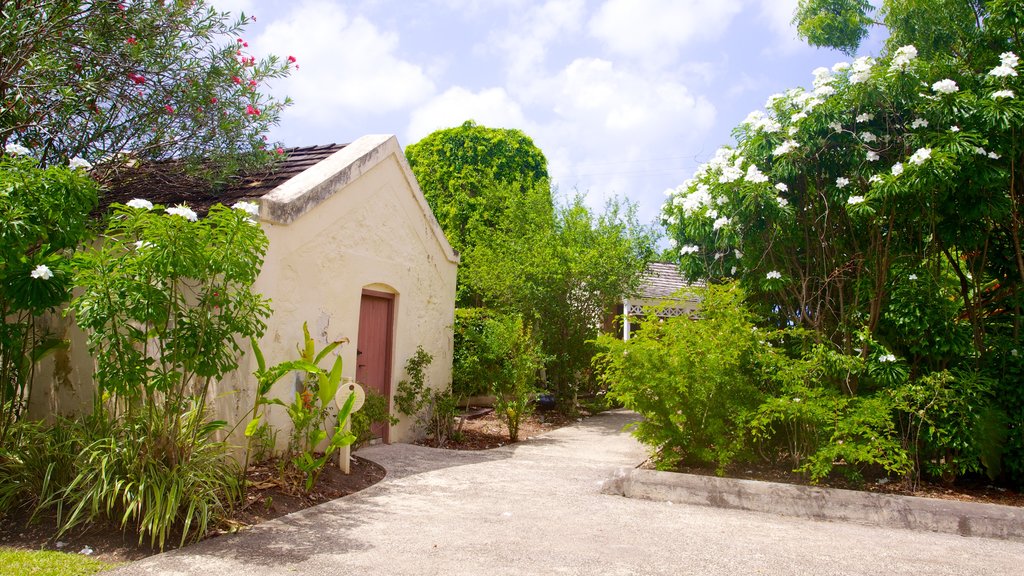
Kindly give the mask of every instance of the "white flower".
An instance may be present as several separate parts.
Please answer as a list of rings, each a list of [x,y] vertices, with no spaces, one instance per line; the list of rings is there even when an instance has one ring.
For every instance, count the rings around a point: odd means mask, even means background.
[[[851,67],[850,63],[843,61],[835,63],[832,67],[832,71],[837,73],[848,69]]]
[[[885,354],[879,357],[879,362],[886,363],[890,362],[894,362],[897,360],[895,356],[890,353]]]
[[[862,141],[866,143],[875,143],[878,139],[876,135],[870,132],[863,132],[858,135]]]
[[[1018,74],[1014,68],[1005,65],[1001,65],[996,67],[989,71],[988,75],[995,77],[1000,77],[1017,76]]]
[[[782,277],[781,273],[775,270],[771,271],[766,274],[766,279],[770,280],[777,279],[781,279]]]
[[[1015,53],[1007,51],[1000,55],[1001,64],[1009,67],[1014,68],[1018,65],[1019,61],[1018,57]]]
[[[942,94],[950,94],[959,91],[959,88],[955,81],[951,79],[944,79],[934,83],[931,88],[935,92]]]
[[[737,268],[736,266],[732,266],[731,268],[730,275],[735,275],[737,270]]]
[[[795,397],[791,400],[795,403],[799,403],[802,401],[801,398],[797,397]]]
[[[15,156],[19,156],[28,155],[32,152],[27,148],[15,143],[8,143],[5,147],[5,151],[8,155]]]
[[[722,216],[724,217],[717,218],[713,224],[713,230],[717,230],[730,223],[730,218]]]
[[[154,246],[151,242],[139,240],[134,243],[135,249],[140,250],[144,248],[148,248]]]
[[[95,552],[92,548],[87,545],[83,547],[83,548],[79,553],[79,554],[86,555],[91,555]]]
[[[838,121],[834,121],[836,122],[833,122],[828,125],[831,130],[835,132],[841,132],[842,130],[842,126]]]
[[[914,281],[918,279],[917,275],[912,273],[908,277],[909,280]]]
[[[909,162],[919,166],[923,164],[926,160],[930,158],[931,154],[931,149],[927,148],[920,148],[910,157]]]
[[[1017,357],[1018,355],[1018,350],[1016,349],[1011,349],[1011,351],[1010,352],[1012,356]]]
[[[813,93],[817,96],[827,97],[836,93],[836,89],[830,85],[823,85],[816,88]]]
[[[151,210],[153,206],[152,202],[144,199],[135,198],[129,201],[126,205],[131,208]]]
[[[1009,98],[1011,99],[1015,98],[1015,93],[1011,90],[1000,90],[993,93],[992,96],[993,99]]]
[[[737,259],[742,259],[743,255],[738,249],[734,249],[734,254]]]
[[[960,128],[958,126],[954,125],[950,127],[950,131],[955,133],[960,132]]]
[[[788,206],[788,202],[789,201],[784,198],[780,197],[776,197],[776,201],[777,203],[780,207],[784,207]]]
[[[866,153],[866,160],[870,162],[878,161],[880,157],[878,153],[874,151],[870,150]]]
[[[874,62],[872,58],[866,56],[855,59],[852,65],[852,73],[850,76],[850,83],[855,84],[866,81],[870,76],[870,71]]]
[[[836,186],[841,189],[846,187],[850,182],[848,178],[844,177],[838,177],[836,180]]]
[[[695,245],[684,245],[680,250],[680,255],[686,255],[696,253],[699,251],[699,247]]]
[[[792,136],[796,136],[799,131],[797,126],[790,126],[787,131],[787,134],[792,137]]]
[[[236,202],[232,207],[233,209],[237,209],[245,212],[254,218],[259,218],[259,205],[255,202]]]
[[[784,94],[775,93],[769,96],[765,104],[765,108],[771,108],[778,102],[786,97]]]
[[[778,156],[786,154],[791,151],[799,147],[799,145],[796,141],[792,140],[786,140],[781,144],[773,150],[773,155]]]
[[[980,155],[987,155],[987,151],[982,147],[975,147],[975,152]]]
[[[784,192],[788,191],[788,185],[784,183],[777,183],[774,187],[780,191]]]
[[[759,169],[755,164],[751,164],[748,168],[745,176],[746,180],[752,183],[763,183],[768,181],[768,177],[763,173]]]
[[[892,169],[892,173],[894,176],[898,176],[902,174],[904,169],[903,164],[901,163],[897,163],[893,165]]]
[[[792,115],[791,118],[791,123],[795,123],[803,119],[807,118],[807,114],[803,112],[799,112],[797,113]]]
[[[997,160],[1001,158],[1001,155],[993,151],[987,154],[987,155],[990,159],[994,159]]]
[[[856,118],[856,122],[860,123],[867,122],[871,121],[874,117],[874,115],[870,113],[861,113]]]
[[[876,175],[872,175],[869,179],[869,183],[881,183],[882,179],[879,175],[875,174]]]
[[[47,266],[43,264],[39,264],[31,273],[31,278],[38,279],[47,280],[53,277],[53,273],[51,269]]]
[[[847,202],[847,203],[851,205],[858,204],[864,201],[864,196],[856,195],[852,196],[850,196]]]
[[[85,160],[80,157],[76,157],[71,159],[68,166],[72,169],[83,168],[86,170],[92,170],[92,164]]]
[[[190,221],[195,222],[198,218],[196,212],[191,209],[186,205],[181,204],[177,206],[165,209],[166,213],[173,215],[180,216]]]
[[[890,69],[893,70],[905,70],[911,61],[917,57],[918,53],[917,49],[912,45],[907,45],[896,50]]]
[[[917,118],[910,125],[912,129],[918,129],[916,128],[926,127],[929,125],[928,121],[922,118]]]
[[[743,177],[744,174],[742,170],[734,166],[727,166],[722,169],[722,172],[719,178],[719,183],[727,183],[735,181]]]

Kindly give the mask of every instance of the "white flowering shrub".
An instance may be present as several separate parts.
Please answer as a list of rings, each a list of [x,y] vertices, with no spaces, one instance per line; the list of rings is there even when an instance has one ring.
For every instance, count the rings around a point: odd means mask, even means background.
[[[748,293],[747,302],[767,327],[807,330],[833,351],[865,361],[867,368],[837,383],[819,382],[858,402],[912,386],[924,375],[946,371],[955,379],[978,382],[975,432],[960,424],[921,442],[906,425],[893,429],[916,462],[927,462],[935,454],[955,453],[952,475],[982,471],[998,477],[1005,462],[1007,477],[1024,482],[1024,394],[1017,383],[1024,367],[1010,351],[1018,348],[1024,269],[1022,243],[1024,180],[1022,175],[1024,107],[1016,97],[1020,90],[1017,8],[1005,1],[986,2],[984,19],[961,11],[962,4],[934,0],[932,10],[885,1],[893,40],[885,56],[859,58],[814,71],[810,88],[796,88],[774,96],[735,129],[736,145],[722,148],[687,181],[669,192],[661,215],[686,276],[715,283],[736,279]],[[981,414],[993,409],[1007,425],[981,434]],[[927,35],[954,21],[963,24],[954,38]],[[1005,446],[1006,453],[981,460],[982,446]],[[927,418],[939,431],[953,416],[935,413]],[[805,349],[789,349],[791,358],[801,358]]]
[[[35,320],[37,316],[66,302],[70,295],[71,277],[70,262],[75,250],[87,233],[88,215],[97,203],[98,186],[82,171],[68,166],[53,166],[41,170],[30,149],[8,141],[0,158],[0,322],[0,446],[3,446],[10,424],[18,419],[25,405],[36,359],[60,343],[42,331]]]

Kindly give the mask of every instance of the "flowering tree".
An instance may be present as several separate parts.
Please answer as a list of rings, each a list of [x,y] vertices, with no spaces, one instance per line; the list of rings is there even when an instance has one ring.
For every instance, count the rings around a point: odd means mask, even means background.
[[[1003,458],[1020,479],[1024,396],[1015,383],[1021,368],[1017,355],[1024,262],[1021,246],[1022,159],[1019,60],[1020,9],[1013,2],[938,2],[886,2],[882,13],[892,35],[887,53],[880,58],[864,57],[815,70],[813,87],[774,95],[735,129],[736,146],[722,149],[679,188],[671,190],[662,214],[687,276],[718,282],[737,278],[761,316],[777,327],[805,327],[815,342],[867,362],[867,370],[851,370],[838,387],[847,397],[887,390],[897,405],[909,397],[904,393],[923,382],[938,382],[970,408],[970,424],[928,421],[948,435],[931,439],[933,452],[964,455],[936,458],[953,475],[978,467],[982,411],[988,422],[1010,422],[988,431],[990,444],[1012,431],[1014,455]],[[802,1],[798,21],[813,24],[813,17],[831,18],[824,5],[837,4],[864,16],[867,3],[853,0],[841,3]],[[861,35],[824,26],[817,42],[855,50]],[[859,30],[872,22],[867,16],[844,23]],[[998,471],[998,458],[988,458],[989,471]],[[948,380],[929,375],[952,374]]]
[[[286,75],[295,64],[294,57],[255,59],[242,35],[247,16],[233,23],[202,1],[137,2],[50,0],[38,2],[0,2],[0,143],[15,143],[32,149],[43,165],[66,163],[69,158],[82,157],[108,170],[117,168],[110,160],[125,152],[138,159],[201,158],[207,161],[204,165],[222,171],[236,167],[239,161],[259,161],[265,146],[262,134],[273,124],[288,101],[277,101],[260,92],[267,80]]]

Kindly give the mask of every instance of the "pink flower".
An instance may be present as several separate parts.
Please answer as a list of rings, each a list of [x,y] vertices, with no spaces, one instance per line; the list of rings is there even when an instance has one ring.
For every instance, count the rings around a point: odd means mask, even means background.
[[[145,79],[144,76],[132,73],[129,73],[128,76],[135,84],[141,84],[145,83]]]
[[[250,80],[248,85],[254,87],[257,86],[257,81],[255,80]]]
[[[287,60],[288,60],[289,63],[294,63],[296,62],[296,58],[294,56],[290,55],[289,55]]]
[[[278,155],[283,155],[284,153],[284,149],[280,147],[277,147],[276,150],[275,150]]]
[[[232,79],[233,83],[237,84],[241,84],[242,82],[241,78],[237,76],[232,76]]]
[[[212,104],[216,104],[218,101],[219,100],[215,97],[211,97],[210,99],[210,103]]]
[[[175,110],[174,109],[171,105],[165,105],[165,107],[164,107],[167,112],[171,114],[174,114]]]
[[[240,44],[244,43],[244,40],[242,38],[238,38],[237,41]]]
[[[247,105],[246,109],[246,113],[250,115],[260,115],[260,110],[250,104],[251,105]]]
[[[126,39],[126,42],[130,45],[136,45],[137,43],[137,41],[135,37],[130,37]]]

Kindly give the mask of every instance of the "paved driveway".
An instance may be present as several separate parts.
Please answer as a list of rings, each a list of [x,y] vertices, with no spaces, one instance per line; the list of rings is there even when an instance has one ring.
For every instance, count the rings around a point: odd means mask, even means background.
[[[360,493],[260,525],[241,534],[216,538],[128,565],[113,574],[277,575],[282,574],[548,575],[811,574],[1024,575],[1024,543],[805,520],[754,513],[628,499],[599,493],[602,482],[618,467],[638,464],[646,458],[641,447],[620,429],[634,416],[626,412],[611,412],[510,447],[483,452],[454,452],[407,445],[377,446],[359,452],[388,469],[386,480]]]

